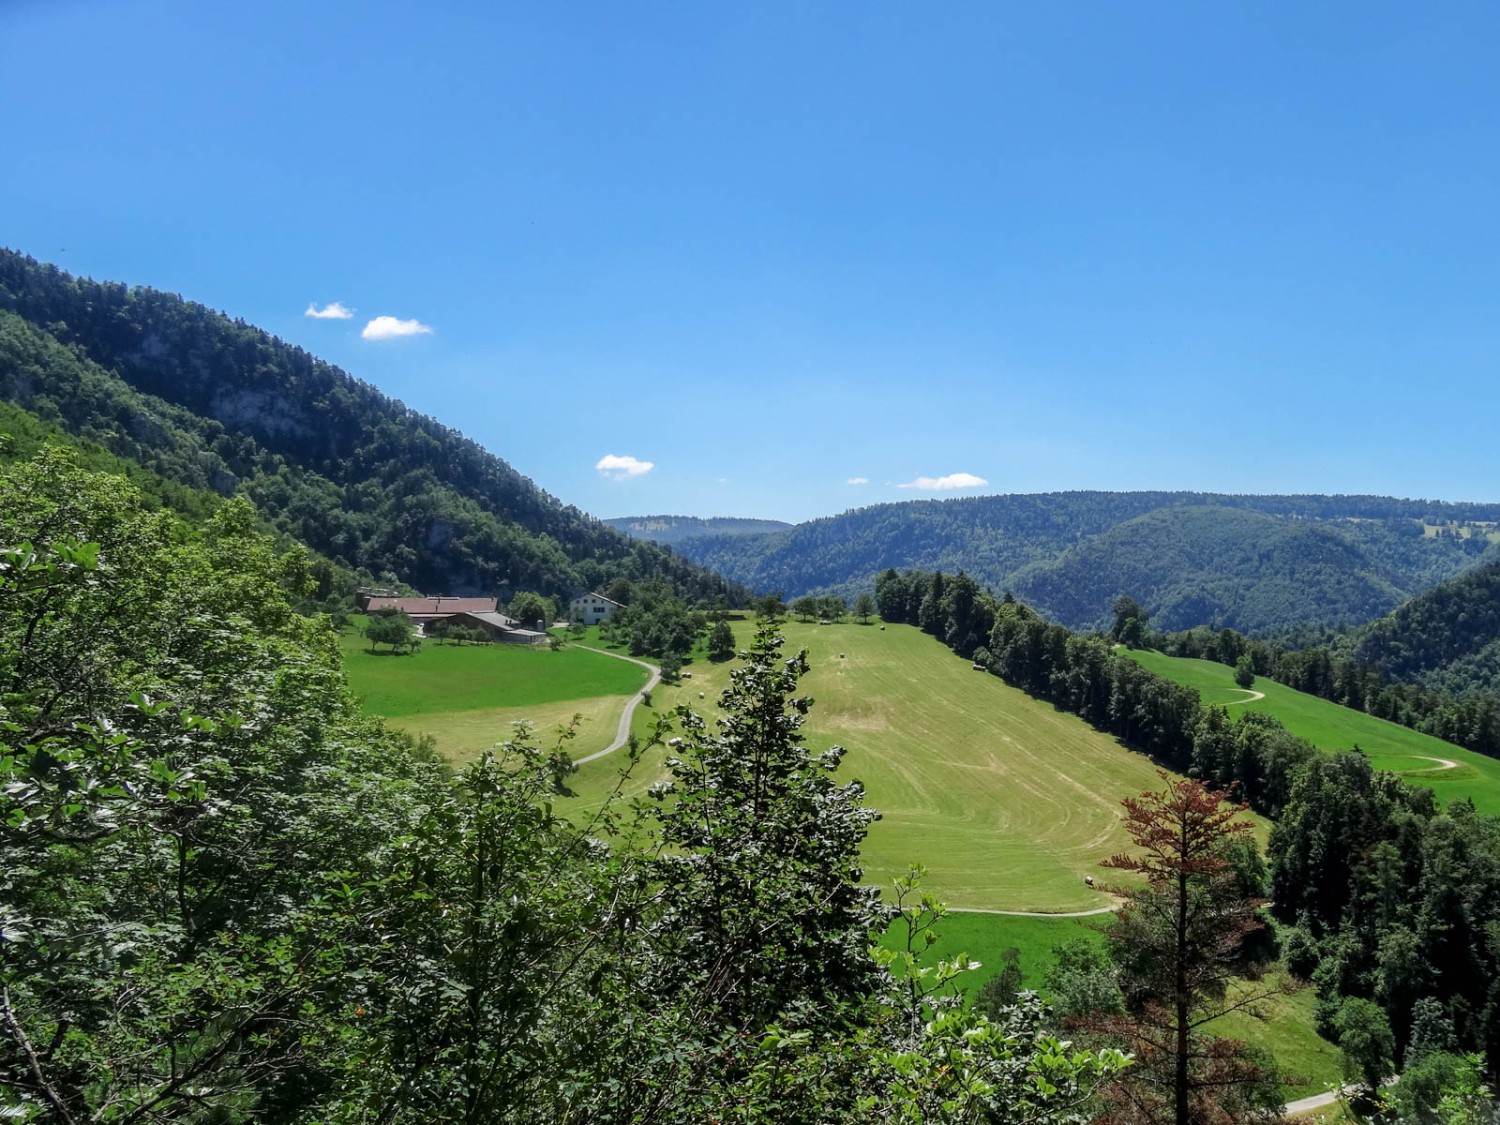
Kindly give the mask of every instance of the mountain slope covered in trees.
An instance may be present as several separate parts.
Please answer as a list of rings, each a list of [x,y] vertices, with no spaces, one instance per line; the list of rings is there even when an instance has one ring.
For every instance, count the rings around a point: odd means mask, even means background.
[[[877,505],[798,525],[788,531],[764,535],[691,537],[676,544],[682,553],[758,590],[780,590],[787,596],[830,591],[848,596],[872,589],[875,576],[887,567],[965,572],[996,592],[1010,589],[1071,628],[1103,625],[1115,597],[1129,593],[1151,610],[1155,624],[1172,629],[1204,624],[1261,632],[1297,626],[1351,626],[1388,612],[1412,596],[1476,564],[1491,551],[1490,524],[1500,517],[1500,504],[1449,503],[1367,496],[1260,496],[1170,492],[1070,492]],[[1429,534],[1438,525],[1465,528],[1471,535]]]
[[[1477,693],[1500,694],[1500,562],[1491,562],[1431,589],[1386,616],[1351,633],[1346,649],[1357,662],[1372,666],[1394,681],[1411,683],[1459,697]]]
[[[505,593],[518,587],[565,595],[615,577],[663,579],[689,597],[739,599],[738,589],[654,543],[635,541],[556,499],[479,445],[294,346],[172,294],[77,278],[17,253],[0,250],[0,397],[186,487],[249,496],[276,527],[336,562],[377,579],[442,593]]]

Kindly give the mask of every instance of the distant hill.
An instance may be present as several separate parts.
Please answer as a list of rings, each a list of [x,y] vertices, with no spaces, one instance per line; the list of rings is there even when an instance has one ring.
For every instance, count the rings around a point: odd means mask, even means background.
[[[1500,694],[1500,561],[1488,563],[1420,594],[1388,615],[1353,632],[1347,639],[1347,652],[1358,661],[1372,665],[1394,681],[1412,683],[1460,697],[1478,693]]]
[[[664,544],[674,544],[690,538],[699,538],[712,535],[739,536],[772,533],[790,530],[794,525],[778,520],[727,518],[701,518],[686,516],[654,515],[650,516],[607,518],[604,523],[632,537]]]
[[[1194,505],[1164,508],[1122,523],[1051,558],[1016,571],[1008,583],[1018,597],[1062,623],[1100,624],[1116,597],[1126,592],[1151,609],[1153,626],[1170,631],[1207,623],[1244,632],[1294,628],[1300,625],[1366,621],[1401,603],[1424,574],[1462,560],[1433,540],[1381,523],[1348,526],[1278,517],[1244,509]]]
[[[1011,590],[1070,628],[1103,625],[1118,594],[1131,594],[1151,610],[1155,627],[1172,630],[1205,623],[1259,633],[1299,626],[1337,627],[1363,623],[1392,610],[1409,598],[1500,553],[1491,543],[1500,504],[1438,502],[1371,496],[1265,496],[1172,492],[1071,492],[882,504],[800,524],[786,531],[757,535],[689,537],[675,543],[683,554],[760,591],[855,594],[873,588],[874,578],[885,568],[964,571],[997,592]]]
[[[451,428],[415,412],[334,366],[251,326],[169,293],[77,278],[15,252],[0,250],[0,398],[188,489],[249,496],[274,526],[348,569],[436,594],[500,593],[523,588],[564,595],[620,577],[662,579],[687,596],[740,601],[744,591],[655,543],[634,540],[547,494],[504,461]]]

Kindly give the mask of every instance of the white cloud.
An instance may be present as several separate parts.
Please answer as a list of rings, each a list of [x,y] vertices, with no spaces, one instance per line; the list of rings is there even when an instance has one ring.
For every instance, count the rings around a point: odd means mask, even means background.
[[[983,478],[967,472],[960,472],[934,478],[919,476],[914,481],[898,484],[898,488],[928,491],[939,491],[975,488],[987,486],[989,482]]]
[[[643,475],[650,472],[654,467],[654,462],[638,460],[635,456],[608,454],[600,459],[594,467],[602,475],[618,481]]]
[[[390,316],[381,315],[374,318],[367,323],[361,333],[362,338],[369,340],[384,340],[432,333],[434,329],[414,319],[403,320]]]
[[[335,301],[320,309],[316,306],[316,302],[311,302],[304,313],[305,317],[317,319],[335,319],[342,320],[353,319],[354,311]]]
[[[850,477],[846,482],[846,484],[851,485],[860,486],[869,484],[869,479],[862,476]]]

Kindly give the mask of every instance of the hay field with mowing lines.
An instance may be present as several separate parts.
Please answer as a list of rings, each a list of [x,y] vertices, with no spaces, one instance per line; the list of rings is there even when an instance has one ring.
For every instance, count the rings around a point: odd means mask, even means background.
[[[1121,651],[1146,668],[1168,679],[1197,689],[1205,703],[1228,704],[1231,717],[1243,710],[1261,711],[1276,717],[1287,729],[1326,750],[1350,750],[1357,744],[1376,768],[1389,770],[1433,790],[1441,802],[1468,797],[1478,811],[1487,815],[1500,815],[1500,762],[1391,722],[1295,690],[1258,676],[1252,690],[1264,693],[1265,698],[1246,702],[1247,692],[1233,685],[1233,669],[1216,662],[1167,656],[1148,650]],[[1457,768],[1445,769],[1434,758],[1458,763]]]
[[[1081,722],[982,673],[912,626],[786,624],[787,651],[807,647],[812,668],[801,688],[815,700],[806,729],[810,746],[843,745],[848,752],[839,776],[861,780],[882,819],[873,825],[863,853],[867,881],[886,886],[916,861],[928,866],[925,888],[954,906],[1055,912],[1092,909],[1109,901],[1083,883],[1086,875],[1103,876],[1099,862],[1128,845],[1121,827],[1121,798],[1160,785],[1152,763]],[[654,690],[652,703],[661,712],[683,702],[710,713],[732,665],[691,664],[692,680]],[[613,787],[621,764],[614,755],[583,766],[572,782],[580,812]],[[662,753],[653,750],[638,763],[626,791],[639,794],[662,776]],[[636,731],[643,734],[650,723],[643,709],[637,713]],[[752,626],[741,622],[735,632],[743,645]]]
[[[555,729],[579,712],[583,717],[577,738],[566,748],[575,758],[603,748],[613,740],[619,716],[627,700],[644,686],[649,674],[639,666],[572,645],[555,652],[544,646],[426,644],[416,655],[372,654],[362,632],[362,621],[356,617],[356,625],[342,635],[344,665],[352,690],[362,698],[366,712],[386,717],[392,726],[435,737],[438,751],[456,763],[466,762],[496,742],[511,737],[514,722],[524,720],[534,723],[538,745],[549,747],[555,742]]]

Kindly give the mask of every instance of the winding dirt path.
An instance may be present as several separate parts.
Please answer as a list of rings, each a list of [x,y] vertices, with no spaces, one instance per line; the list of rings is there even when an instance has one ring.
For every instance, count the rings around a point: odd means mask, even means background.
[[[1231,701],[1223,705],[1224,707],[1244,704],[1260,700],[1265,698],[1265,693],[1251,689],[1235,688],[1235,690],[1244,692],[1246,697],[1240,700]]]
[[[575,760],[575,765],[581,765],[606,756],[612,753],[628,743],[633,716],[637,705],[641,703],[645,694],[649,693],[660,681],[660,669],[645,661],[585,645],[575,645],[581,648],[635,664],[647,669],[651,674],[645,686],[626,703],[617,727],[616,739],[604,749]]]
[[[1411,755],[1419,760],[1424,760],[1437,763],[1434,767],[1424,769],[1401,771],[1405,774],[1439,772],[1457,768],[1461,764],[1453,760],[1442,758],[1419,755]]]

